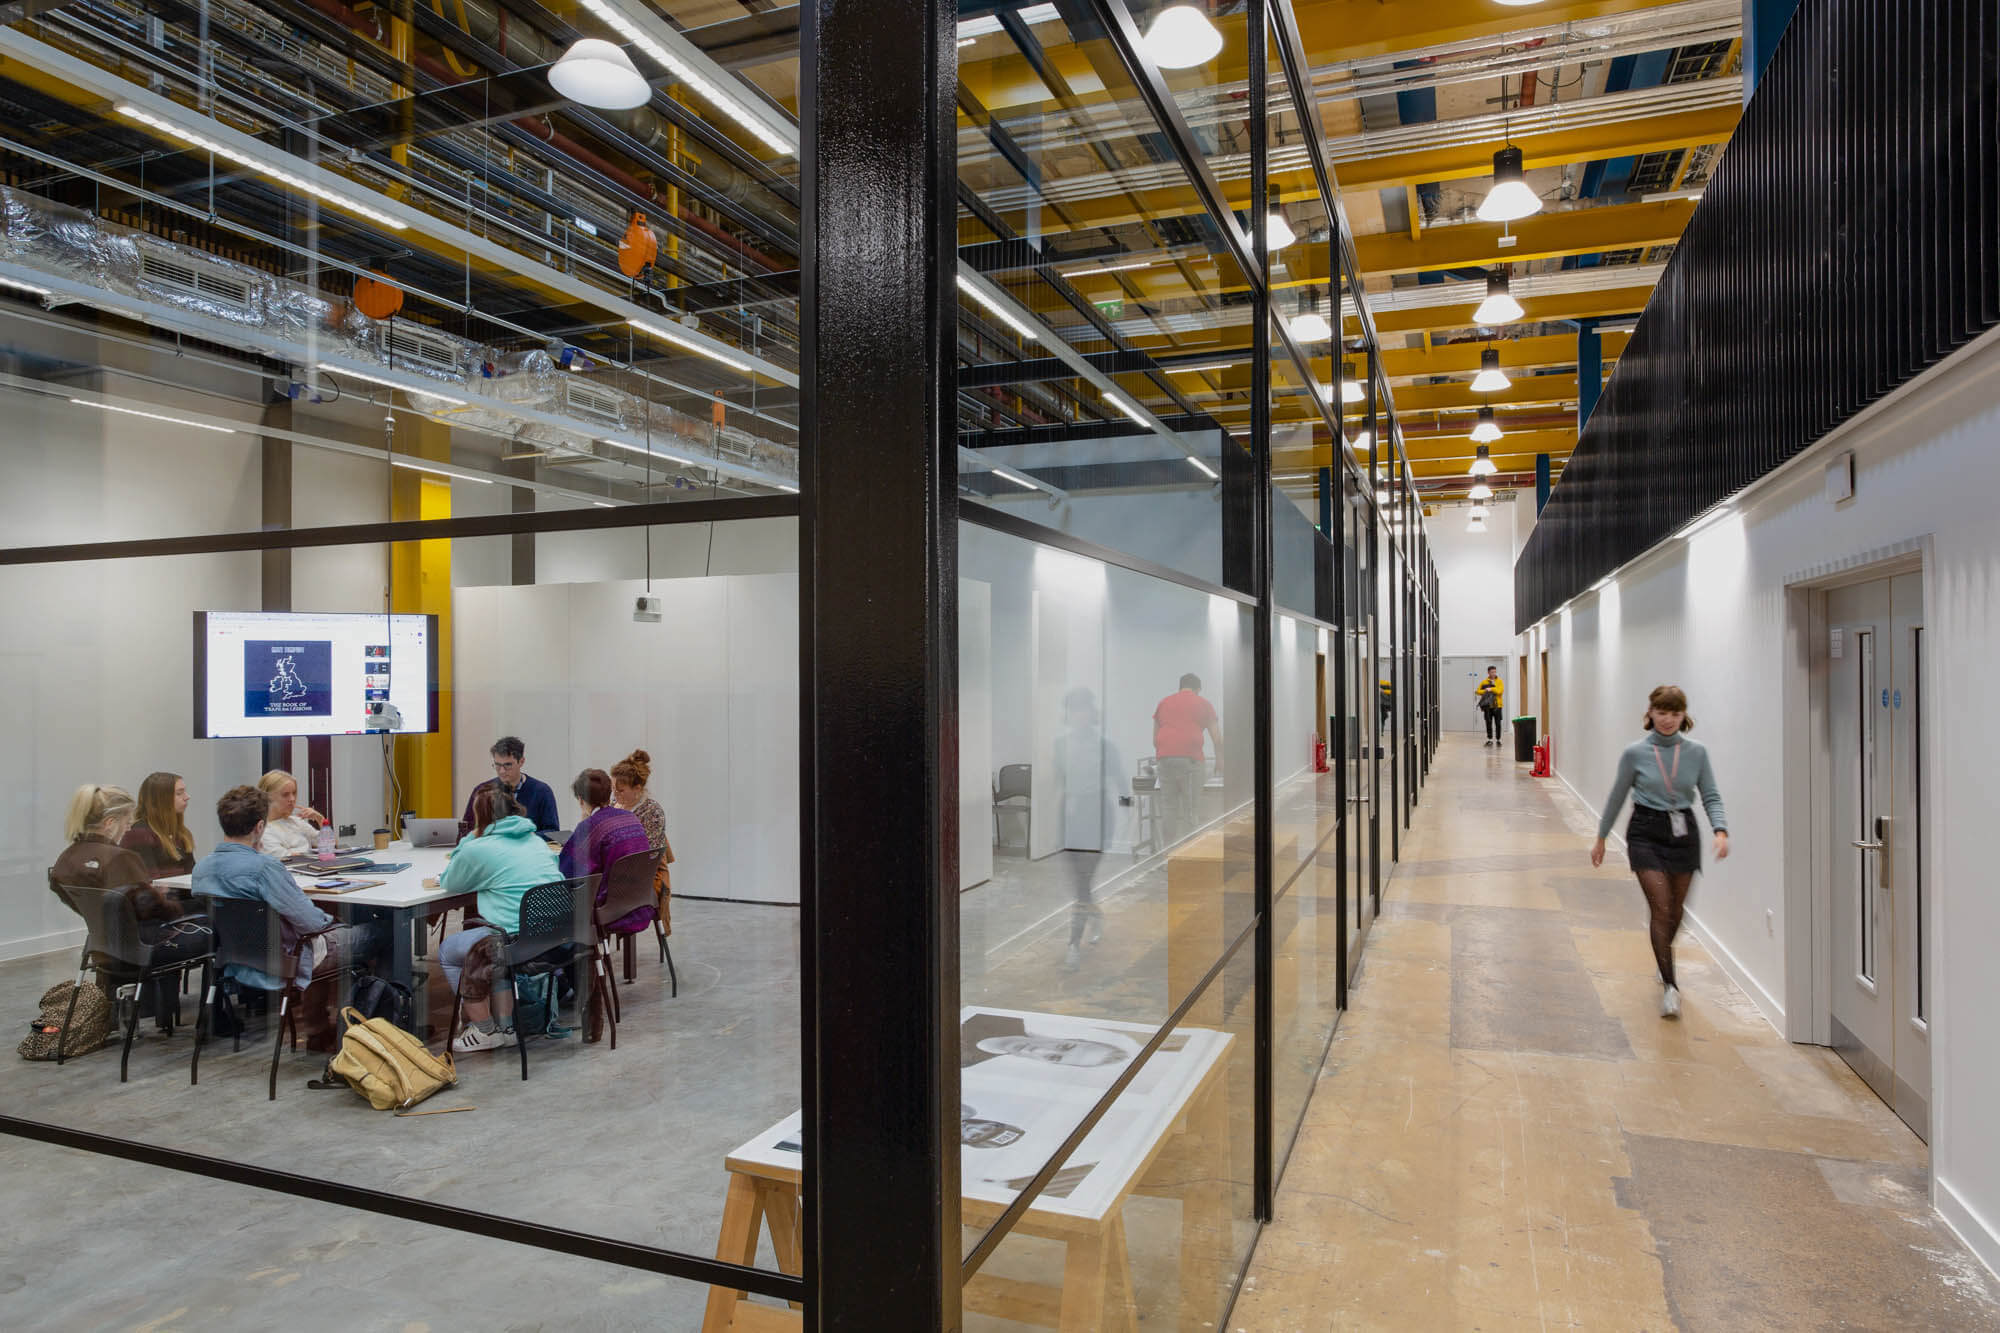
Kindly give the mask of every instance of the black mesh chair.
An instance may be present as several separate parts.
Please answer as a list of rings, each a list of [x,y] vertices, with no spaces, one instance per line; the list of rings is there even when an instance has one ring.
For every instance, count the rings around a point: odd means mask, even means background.
[[[1022,813],[1024,822],[1023,851],[1027,851],[1031,844],[1032,822],[1032,766],[1027,764],[1010,764],[1001,766],[993,785],[994,842],[996,846],[1002,845],[1000,820],[1003,810],[1014,809]]]
[[[172,978],[177,985],[191,968],[201,966],[206,984],[212,952],[155,961],[153,945],[146,941],[131,895],[138,885],[107,888],[61,884],[50,876],[50,888],[84,921],[87,933],[75,985],[80,989],[93,969],[118,988],[134,985],[136,994],[127,1014],[120,1061],[120,1083],[128,1081],[129,1058],[141,1009],[139,999],[150,981]],[[73,989],[55,1054],[58,1066],[66,1060],[64,1046],[74,1015],[77,991]],[[198,1021],[190,1082],[195,1082],[201,1035]],[[169,1009],[161,1013],[171,1033],[176,1015]]]
[[[639,909],[650,906],[658,912],[657,878],[664,853],[664,847],[653,847],[643,852],[631,853],[614,861],[605,871],[602,879],[605,901],[597,907],[595,914],[607,960],[610,938],[608,927]],[[636,933],[622,933],[619,937],[622,943],[624,980],[629,983],[636,981]],[[620,1014],[615,990],[612,995],[613,1014]]]
[[[214,959],[217,970],[230,966],[250,969],[278,979],[279,1008],[273,1025],[276,1029],[269,1073],[268,1099],[275,1100],[279,1063],[288,1028],[296,1049],[297,1037],[293,1006],[297,961],[296,954],[284,948],[281,917],[260,899],[212,897],[202,899],[215,937]],[[241,1050],[242,1017],[236,1013],[219,975],[205,982],[197,1033],[197,1050],[212,1025],[215,1000],[220,996],[224,1014],[234,1029],[234,1049]],[[334,979],[334,984],[353,970],[344,965]]]
[[[589,961],[593,973],[589,1003],[603,1003],[599,972],[604,986],[610,985],[609,971],[597,951],[593,914],[597,877],[589,876],[554,881],[528,890],[520,905],[518,929],[510,935],[493,927],[495,985],[512,985],[514,977],[541,976],[549,977],[549,1002],[552,1010],[557,996],[554,975],[578,963]],[[445,1047],[449,1051],[459,1032],[464,1004],[462,991],[455,999]],[[520,1051],[521,1079],[528,1079],[527,1037],[516,1023],[515,1042]]]

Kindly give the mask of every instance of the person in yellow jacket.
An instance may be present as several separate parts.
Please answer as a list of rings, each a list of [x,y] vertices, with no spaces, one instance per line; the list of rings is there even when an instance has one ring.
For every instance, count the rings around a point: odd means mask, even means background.
[[[1501,733],[1502,704],[1505,686],[1499,676],[1497,666],[1489,666],[1486,676],[1480,680],[1476,688],[1476,698],[1484,719],[1486,735],[1485,745],[1491,747],[1502,745]]]

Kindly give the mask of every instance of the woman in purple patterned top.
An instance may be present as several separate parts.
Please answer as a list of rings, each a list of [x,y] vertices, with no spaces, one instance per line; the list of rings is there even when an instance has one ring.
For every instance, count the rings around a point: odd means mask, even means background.
[[[585,769],[571,785],[583,816],[560,853],[559,864],[564,877],[602,876],[617,861],[627,855],[646,853],[651,845],[645,826],[634,814],[613,804],[613,785],[610,776],[601,769]],[[657,910],[649,904],[635,910],[606,928],[610,935],[641,932],[652,923]],[[602,904],[608,890],[600,883],[596,901]]]

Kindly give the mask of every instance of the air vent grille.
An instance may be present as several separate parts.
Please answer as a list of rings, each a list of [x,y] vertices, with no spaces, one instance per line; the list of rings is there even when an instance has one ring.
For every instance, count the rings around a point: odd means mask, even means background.
[[[252,282],[225,269],[204,264],[192,258],[165,254],[146,248],[141,254],[141,272],[147,282],[166,292],[226,307],[239,313],[253,313],[256,290]]]
[[[564,381],[564,401],[566,409],[573,414],[615,425],[623,420],[621,411],[624,396],[618,392],[572,378]]]
[[[396,362],[457,375],[460,371],[461,343],[449,335],[397,320],[390,324],[385,335],[385,349]]]

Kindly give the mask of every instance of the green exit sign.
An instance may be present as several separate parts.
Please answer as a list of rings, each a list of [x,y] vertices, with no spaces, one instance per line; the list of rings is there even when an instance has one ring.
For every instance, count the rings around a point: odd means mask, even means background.
[[[1096,310],[1108,320],[1117,320],[1123,317],[1125,305],[1122,298],[1115,298],[1107,300],[1099,301],[1094,303]]]

